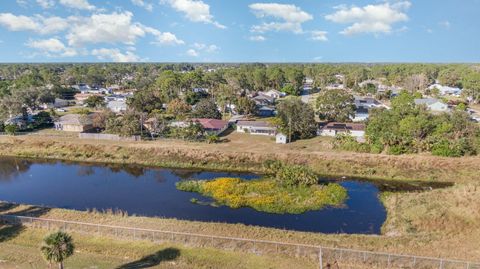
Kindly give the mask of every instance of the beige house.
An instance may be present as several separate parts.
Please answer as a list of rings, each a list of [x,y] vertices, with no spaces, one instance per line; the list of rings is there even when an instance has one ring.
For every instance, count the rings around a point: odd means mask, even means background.
[[[72,114],[68,114],[61,117],[56,121],[54,123],[55,129],[58,130],[69,132],[84,132],[93,128],[93,123],[91,114],[89,115]]]

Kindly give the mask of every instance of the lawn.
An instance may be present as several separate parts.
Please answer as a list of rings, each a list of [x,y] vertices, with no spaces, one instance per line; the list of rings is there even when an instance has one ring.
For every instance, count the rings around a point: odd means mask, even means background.
[[[291,268],[297,266],[301,268],[316,268],[312,261],[276,256],[272,257],[262,256],[238,252],[224,251],[206,248],[191,248],[167,243],[161,244],[156,244],[144,241],[126,241],[94,236],[88,236],[72,233],[73,239],[76,247],[74,255],[66,260],[64,268],[116,268],[120,269],[135,268],[266,268]],[[42,240],[47,234],[47,230],[2,225],[0,229],[0,268],[47,268],[48,264],[43,259],[39,250]]]

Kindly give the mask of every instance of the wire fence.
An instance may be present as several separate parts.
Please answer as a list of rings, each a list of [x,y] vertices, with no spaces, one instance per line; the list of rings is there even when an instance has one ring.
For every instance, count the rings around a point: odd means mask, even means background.
[[[8,224],[55,230],[71,231],[77,233],[111,237],[130,240],[145,240],[157,243],[171,242],[196,247],[207,247],[225,250],[248,252],[260,255],[279,255],[305,259],[309,260],[321,269],[341,269],[360,268],[379,269],[390,268],[413,269],[480,269],[480,263],[466,261],[396,254],[348,249],[324,247],[315,245],[288,243],[272,241],[219,236],[182,232],[116,226],[70,221],[10,215],[0,215],[0,221]]]

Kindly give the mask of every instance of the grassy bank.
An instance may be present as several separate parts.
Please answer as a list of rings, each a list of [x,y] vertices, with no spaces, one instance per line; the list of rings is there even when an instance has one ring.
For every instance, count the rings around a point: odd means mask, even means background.
[[[478,170],[480,163],[480,157],[446,158],[423,155],[416,155],[394,156],[333,151],[322,138],[296,142],[288,145],[278,145],[266,137],[259,137],[233,133],[227,136],[229,143],[213,144],[197,143],[172,140],[145,142],[103,141],[74,139],[70,137],[54,136],[50,135],[44,136],[0,137],[0,155],[58,159],[76,161],[99,162],[185,168],[217,169],[235,171],[262,171],[262,163],[267,160],[277,159],[292,164],[306,164],[320,174],[332,176],[339,176],[364,177],[377,179],[458,182],[480,181],[480,174]]]
[[[338,184],[319,185],[307,186],[297,186],[285,187],[278,184],[273,179],[249,180],[244,180],[237,178],[217,178],[217,179],[205,181],[192,180],[186,181],[181,181],[176,184],[177,189],[190,192],[196,192],[208,197],[212,198],[218,203],[222,205],[226,205],[232,208],[250,207],[258,211],[281,214],[287,213],[298,214],[313,210],[318,210],[326,206],[339,206],[344,202],[347,197],[347,191]]]
[[[120,269],[135,268],[234,268],[290,268],[297,266],[301,268],[316,268],[312,262],[296,259],[277,256],[273,257],[260,256],[238,252],[223,251],[206,248],[188,248],[180,245],[168,244],[156,244],[144,241],[130,241],[116,240],[95,236],[88,236],[72,233],[76,249],[74,255],[66,260],[64,268],[116,268]],[[49,268],[47,263],[43,259],[39,250],[42,240],[47,234],[46,230],[13,226],[0,225],[0,268]]]
[[[480,231],[477,227],[480,223],[480,214],[477,208],[478,204],[472,206],[471,202],[480,198],[480,188],[476,189],[473,186],[467,189],[470,198],[461,198],[458,194],[464,191],[462,187],[456,186],[450,189],[436,190],[424,193],[417,199],[415,194],[409,194],[405,196],[401,194],[388,195],[385,200],[389,215],[381,235],[361,235],[329,234],[289,231],[285,230],[235,224],[201,222],[130,216],[119,214],[109,214],[59,209],[43,209],[36,206],[0,204],[0,213],[36,216],[38,217],[76,221],[85,221],[101,224],[143,228],[198,233],[212,235],[270,240],[283,242],[313,244],[331,247],[348,248],[413,255],[429,256],[455,259],[480,260],[480,251],[478,244],[480,237]],[[470,215],[457,213],[458,212],[470,212]],[[426,201],[434,201],[431,205]]]

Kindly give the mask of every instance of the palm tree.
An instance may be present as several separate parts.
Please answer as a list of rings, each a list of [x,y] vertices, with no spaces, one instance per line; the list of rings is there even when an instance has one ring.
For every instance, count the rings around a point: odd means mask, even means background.
[[[74,253],[74,246],[73,241],[71,236],[64,232],[61,231],[50,234],[44,240],[42,247],[41,245],[41,250],[45,259],[50,263],[54,262],[58,263],[60,269],[63,269],[63,261]]]

